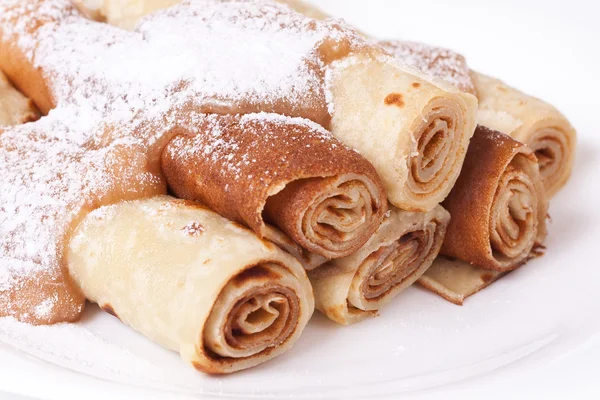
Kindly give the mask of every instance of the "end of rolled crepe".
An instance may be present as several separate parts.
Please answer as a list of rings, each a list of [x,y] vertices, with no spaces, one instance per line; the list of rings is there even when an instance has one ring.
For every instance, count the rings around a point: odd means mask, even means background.
[[[177,196],[202,202],[229,219],[245,224],[260,236],[265,237],[267,223],[275,226],[302,247],[327,259],[343,257],[358,249],[376,229],[387,209],[386,195],[377,173],[371,164],[359,154],[343,145],[321,126],[304,119],[262,113],[239,116],[206,116],[198,119],[197,131],[187,132],[175,138],[166,146],[162,159],[163,170],[171,188]]]
[[[414,68],[405,65],[388,55],[371,56],[367,55],[355,55],[329,65],[326,80],[332,113],[331,131],[343,143],[356,150],[374,165],[384,184],[390,203],[399,208],[412,211],[429,211],[442,201],[450,191],[459,174],[469,142],[476,126],[477,99],[472,95],[461,91],[441,80],[427,76]]]
[[[356,253],[348,257],[333,261],[309,273],[315,292],[317,308],[333,321],[343,325],[349,325],[377,315],[380,309],[388,304],[404,290],[411,285],[428,269],[440,250],[451,215],[439,206],[427,213],[415,213],[392,208],[388,216],[368,242]]]
[[[441,251],[442,255],[462,260],[479,267],[502,272],[513,270],[522,264],[529,256],[536,243],[541,243],[546,235],[547,201],[542,183],[536,158],[528,147],[504,134],[479,126],[473,138],[461,174],[455,186],[443,205],[453,216]]]
[[[379,226],[387,210],[386,195],[374,172],[372,175],[346,174],[334,177],[305,179],[292,182],[281,191],[267,200],[263,214],[267,221],[271,221],[302,247],[326,259],[335,259],[344,257],[357,251],[371,236]]]
[[[184,360],[199,370],[213,374],[227,374],[258,365],[288,350],[298,339],[314,310],[314,296],[304,269],[292,256],[258,238],[250,231],[206,209],[166,196],[121,203],[99,209],[89,214],[77,228],[69,244],[68,255],[68,268],[74,280],[88,299],[101,305],[125,323],[161,345],[179,352]]]

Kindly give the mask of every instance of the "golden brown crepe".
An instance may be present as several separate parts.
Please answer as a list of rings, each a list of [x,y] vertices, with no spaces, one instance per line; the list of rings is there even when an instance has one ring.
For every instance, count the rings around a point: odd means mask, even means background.
[[[183,359],[200,371],[216,374],[230,373],[262,363],[288,350],[296,342],[313,313],[314,301],[311,287],[303,267],[291,256],[270,243],[259,239],[250,231],[196,204],[162,195],[151,199],[126,202],[98,209],[87,216],[77,228],[70,242],[67,258],[69,271],[88,299],[154,341],[181,354]]]
[[[547,201],[541,181],[537,161],[531,150],[523,144],[504,134],[479,126],[472,141],[460,178],[443,205],[453,215],[441,253],[447,256],[467,261],[472,264],[483,268],[500,271],[509,271],[519,266],[529,255],[536,244],[541,244],[546,236]]]
[[[440,254],[463,262],[438,261],[431,271],[426,272],[420,283],[453,302],[461,304],[464,298],[488,285],[502,274],[517,268],[538,254],[537,249],[546,237],[547,201],[542,183],[536,158],[531,149],[507,135],[479,126],[471,142],[461,175],[452,191],[443,204],[452,216]]]
[[[339,143],[319,126],[300,119],[295,120],[267,114],[251,114],[244,116],[214,116],[205,118],[196,125],[197,134],[185,134],[177,137],[168,144],[163,155],[163,170],[171,188],[178,197],[200,201],[227,218],[247,225],[263,238],[267,235],[265,221],[276,226],[304,248],[328,259],[344,257],[358,250],[369,238],[379,225],[387,208],[386,197],[375,170],[364,158]]]
[[[428,269],[440,250],[450,215],[439,205],[433,210],[426,213],[409,212],[391,208],[386,218],[376,232],[360,250],[350,256],[332,261],[309,273],[309,276],[315,292],[316,307],[332,320],[340,324],[347,325],[358,322],[370,316],[375,316],[381,308],[390,302],[401,292],[416,281]]]
[[[0,71],[0,127],[5,126],[10,126],[38,120],[39,114],[33,103],[14,88],[12,86],[2,71]]]
[[[565,117],[554,107],[543,101],[523,93],[507,85],[501,81],[473,71],[473,78],[479,100],[478,123],[507,134],[517,140],[529,145],[534,151],[539,161],[542,178],[548,196],[552,197],[557,191],[565,185],[571,173],[574,164],[576,140],[576,131]]]

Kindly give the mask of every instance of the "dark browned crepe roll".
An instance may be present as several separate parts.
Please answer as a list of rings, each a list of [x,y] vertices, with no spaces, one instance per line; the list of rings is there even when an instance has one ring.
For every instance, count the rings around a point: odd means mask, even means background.
[[[507,135],[479,126],[471,142],[462,172],[453,190],[443,204],[452,216],[440,254],[447,257],[439,257],[432,266],[419,280],[420,285],[461,306],[465,298],[488,286],[508,272],[541,254],[537,251],[546,235],[547,202],[536,157],[530,148]]]
[[[273,224],[303,247],[328,259],[344,257],[358,250],[369,238],[380,224],[387,209],[386,196],[375,170],[365,159],[339,142],[321,127],[307,120],[288,118],[272,114],[261,113],[242,116],[208,116],[198,121],[194,131],[188,131],[172,140],[163,152],[162,167],[171,188],[178,197],[200,201],[231,220],[247,225],[263,238],[267,233],[265,222]]]
[[[546,235],[547,202],[541,180],[537,159],[530,148],[506,135],[480,126],[473,137],[462,172],[454,188],[443,204],[452,216],[447,235],[440,254],[466,261],[481,268],[500,271],[508,271],[516,268],[525,261],[536,244],[541,244]]]

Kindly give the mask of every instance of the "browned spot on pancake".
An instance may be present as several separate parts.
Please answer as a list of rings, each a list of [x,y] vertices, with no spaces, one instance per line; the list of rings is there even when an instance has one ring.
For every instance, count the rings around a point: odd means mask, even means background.
[[[489,283],[494,279],[494,275],[493,274],[489,274],[485,273],[487,274],[483,274],[481,278],[484,283]]]
[[[503,92],[507,92],[507,89],[505,87],[501,86],[497,86],[497,90]]]
[[[276,280],[281,278],[282,276],[268,268],[259,265],[252,267],[247,269],[238,275],[232,280],[235,285],[242,286],[246,281],[253,280],[270,280],[268,279]]]
[[[117,318],[117,319],[121,319],[119,317],[111,305],[107,303],[100,308],[105,311],[107,313]]]
[[[184,233],[192,237],[197,237],[201,235],[205,230],[205,229],[200,223],[196,222],[192,222],[181,229]]]
[[[211,259],[210,258],[206,260],[202,263],[205,265],[211,262],[213,260]]]
[[[391,105],[395,105],[401,108],[405,106],[405,101],[404,103],[403,95],[398,93],[391,93],[386,97],[384,101],[386,105],[390,106]]]
[[[414,88],[418,88],[422,85],[418,82],[414,82],[413,84],[412,82],[412,87]]]

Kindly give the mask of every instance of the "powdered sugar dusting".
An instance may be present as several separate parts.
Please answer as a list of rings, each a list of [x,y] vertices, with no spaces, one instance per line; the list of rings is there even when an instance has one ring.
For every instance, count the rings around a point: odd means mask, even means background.
[[[332,23],[311,20],[271,1],[249,0],[226,1],[208,0],[191,0],[146,19],[135,33],[83,19],[68,0],[0,0],[0,40],[17,44],[20,51],[44,78],[57,107],[40,121],[4,131],[0,137],[0,238],[0,299],[7,309],[6,313],[24,320],[43,320],[61,300],[42,297],[37,305],[24,315],[18,304],[11,304],[11,291],[17,290],[38,272],[59,276],[65,236],[78,216],[103,204],[153,193],[161,186],[161,177],[149,172],[158,170],[156,155],[164,144],[166,134],[177,126],[192,126],[207,113],[243,113],[273,111],[293,116],[312,116],[310,111],[320,107],[327,112],[322,78],[324,65],[319,50],[324,43],[344,41],[363,43],[352,31]],[[233,161],[237,143],[221,141],[215,130],[214,142],[203,150],[207,156],[216,153]],[[238,154],[236,160],[252,163],[248,156]],[[256,118],[286,118],[263,115],[256,114]],[[325,141],[330,136],[318,127]]]
[[[443,79],[448,83],[463,91],[474,94],[475,90],[465,58],[461,55],[450,50],[431,46],[415,42],[393,41],[382,41],[376,43],[389,52],[403,63],[412,67],[416,68],[423,73],[432,77]]]

